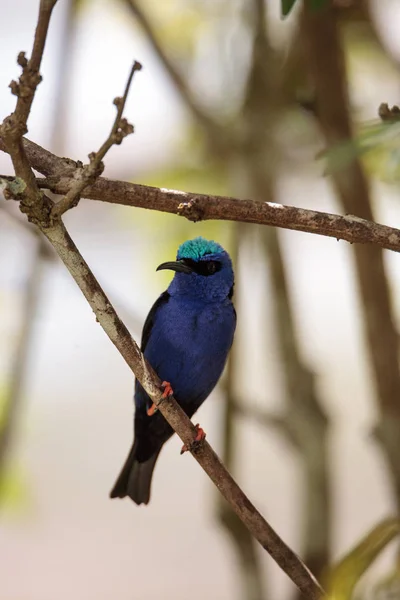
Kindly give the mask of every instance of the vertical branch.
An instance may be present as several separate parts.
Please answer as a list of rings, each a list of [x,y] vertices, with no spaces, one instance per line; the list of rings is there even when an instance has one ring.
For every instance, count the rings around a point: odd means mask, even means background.
[[[290,440],[301,457],[304,475],[303,484],[304,495],[303,500],[302,537],[303,551],[312,570],[319,575],[329,562],[331,539],[331,514],[328,461],[327,454],[327,419],[320,400],[317,396],[313,374],[304,364],[296,334],[292,304],[287,283],[286,267],[278,233],[275,228],[263,228],[260,233],[265,257],[269,265],[269,273],[273,295],[273,307],[279,353],[283,367],[286,403],[281,432]],[[260,10],[259,2],[255,0],[256,20],[252,67],[250,72],[247,94],[243,109],[243,119],[248,127],[248,146],[243,153],[243,163],[247,172],[247,193],[256,200],[275,202],[274,162],[275,158],[274,120],[279,112],[278,97],[282,90],[276,88],[277,77],[270,69],[272,51],[266,38],[264,7]]]
[[[13,443],[13,437],[17,428],[17,421],[21,408],[23,397],[23,392],[31,349],[35,320],[39,304],[39,296],[43,266],[49,251],[43,238],[35,242],[35,249],[30,273],[28,278],[23,307],[21,329],[14,357],[7,397],[1,420],[0,439],[0,501],[1,499],[7,460]]]
[[[262,572],[259,557],[254,539],[230,506],[219,495],[217,501],[218,518],[232,539],[236,551],[241,572],[242,588],[242,597],[248,600],[263,600],[265,597]],[[239,346],[236,342],[231,351],[227,369],[224,404],[223,437],[223,445],[222,460],[230,472],[234,472],[236,460],[235,451],[235,432],[236,402],[235,383],[234,379],[239,357]],[[240,277],[237,258],[240,246],[243,225],[237,224],[234,228],[234,236],[233,251],[231,255],[235,268],[235,277],[237,282]]]
[[[363,246],[355,245],[353,248],[356,271],[364,318],[364,324],[374,376],[380,414],[379,434],[389,467],[398,508],[400,513],[400,462],[398,458],[398,451],[400,436],[400,375],[398,359],[398,335],[395,327],[391,302],[389,284],[385,272],[382,250],[375,246]],[[317,12],[305,9],[303,13],[304,41],[307,45],[309,66],[314,80],[317,105],[317,118],[328,146],[351,138],[352,133],[344,55],[339,33],[335,10],[329,2]],[[332,175],[332,181],[345,212],[367,219],[373,220],[369,185],[359,161],[355,159],[349,166]]]
[[[330,562],[331,531],[331,511],[329,477],[327,439],[328,421],[316,392],[314,376],[302,360],[295,330],[294,319],[281,247],[276,229],[271,228],[262,233],[262,239],[270,267],[271,285],[274,291],[274,320],[276,324],[279,350],[282,362],[285,366],[286,414],[283,424],[284,431],[287,430],[288,436],[301,456],[304,474],[303,483],[303,509],[301,522],[303,529],[303,552],[311,569],[320,575]]]
[[[305,489],[308,495],[305,501],[305,537],[306,553],[321,571],[328,561],[330,536],[330,510],[325,438],[326,420],[315,393],[313,378],[301,361],[294,331],[293,319],[282,256],[277,235],[274,230],[268,233],[264,241],[271,266],[272,288],[277,290],[275,306],[281,355],[286,368],[287,411],[291,418],[285,421],[291,428],[304,459],[305,471]],[[265,4],[263,0],[253,0],[254,33],[253,44],[253,57],[249,74],[242,115],[238,120],[242,129],[242,144],[238,154],[227,152],[236,173],[238,162],[246,181],[244,193],[263,200],[273,201],[272,163],[274,156],[271,128],[272,119],[276,116],[277,91],[274,87],[273,61],[268,59],[272,53],[265,32]],[[220,517],[236,542],[244,569],[244,574],[250,582],[248,573],[252,572],[251,582],[248,586],[255,599],[261,597],[263,592],[258,575],[257,559],[253,548],[229,509],[221,504]],[[192,98],[188,98],[186,82],[180,77],[176,80],[176,72],[165,51],[160,45],[148,21],[138,9],[135,0],[127,0],[133,9],[154,48],[191,111],[201,126],[205,124],[193,108]],[[234,463],[232,405],[234,401],[233,374],[236,351],[233,350],[228,370],[228,385],[225,417],[224,460],[229,464]],[[206,122],[206,128],[210,134],[210,123]],[[219,130],[212,124],[211,129]]]

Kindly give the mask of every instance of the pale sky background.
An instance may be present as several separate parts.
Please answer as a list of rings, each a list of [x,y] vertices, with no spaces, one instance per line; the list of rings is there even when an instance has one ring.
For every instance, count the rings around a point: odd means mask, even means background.
[[[200,599],[233,600],[240,599],[234,553],[225,532],[217,526],[214,509],[216,491],[190,456],[179,457],[180,440],[174,439],[164,449],[155,473],[151,505],[138,508],[129,501],[110,501],[108,495],[131,443],[133,381],[129,370],[106,337],[68,274],[61,266],[49,265],[45,272],[25,402],[26,407],[15,450],[15,462],[23,478],[29,499],[17,512],[0,513],[0,597],[9,600],[106,600]],[[299,332],[306,358],[318,377],[318,384],[334,424],[331,436],[335,520],[334,549],[337,558],[392,509],[382,459],[368,439],[376,414],[364,347],[348,246],[344,242],[293,232],[282,232]],[[94,0],[83,6],[72,57],[74,80],[71,87],[63,155],[82,160],[102,143],[114,119],[113,97],[121,94],[133,58],[143,63],[144,70],[136,76],[125,112],[137,131],[109,153],[106,162],[108,176],[140,175],[156,166],[167,165],[179,149],[189,117],[141,34],[134,29],[116,2]],[[66,223],[89,264],[116,305],[132,307],[141,321],[168,280],[155,273],[159,248],[134,221],[138,211],[86,201],[66,217]],[[301,475],[296,457],[276,434],[242,422],[239,427],[240,457],[236,475],[245,491],[286,542],[298,550],[300,541]],[[244,398],[278,411],[282,400],[278,360],[270,324],[264,317],[270,310],[257,299],[266,277],[264,264],[256,264],[242,283],[241,296],[245,304],[246,333],[242,338],[248,357],[241,365]],[[13,228],[0,212],[0,378],[5,380],[10,351],[18,334],[19,299],[31,240]],[[0,44],[0,119],[12,110],[15,101],[6,86],[18,73],[15,59],[20,49],[30,50],[38,2],[31,0],[16,0],[3,11]],[[44,81],[39,88],[29,125],[29,138],[48,147],[51,141],[48,125],[58,118],[52,108],[66,3],[60,0],[55,12],[43,66]],[[398,103],[399,77],[380,71],[378,87],[372,66],[353,59],[352,66],[358,84],[354,98],[366,118],[373,118],[380,102]],[[279,199],[288,204],[337,212],[327,180],[322,178],[319,164],[307,175],[286,177],[280,184]],[[377,220],[396,226],[400,223],[400,208],[397,189],[376,184]],[[199,419],[216,451],[220,451],[220,399],[217,391],[199,412]],[[289,586],[286,578],[260,548],[271,597],[282,600]],[[396,314],[399,319],[400,258],[388,252],[385,256],[392,278]],[[394,49],[399,20],[382,18]],[[10,172],[8,158],[0,152],[0,173]],[[193,235],[202,235],[202,224],[192,225]],[[250,265],[251,249],[240,259]]]

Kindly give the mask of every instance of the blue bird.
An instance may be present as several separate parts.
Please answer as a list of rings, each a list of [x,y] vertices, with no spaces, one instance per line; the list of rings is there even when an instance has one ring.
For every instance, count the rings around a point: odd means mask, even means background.
[[[141,351],[163,381],[164,397],[172,394],[189,417],[193,415],[215,387],[223,371],[233,340],[236,323],[236,314],[232,301],[234,282],[234,275],[230,256],[218,243],[198,237],[182,244],[178,249],[176,261],[161,264],[156,270],[169,269],[175,272],[174,278],[166,291],[160,296],[151,309],[143,328]],[[155,406],[138,381],[135,383],[135,397],[134,442],[118,479],[110,494],[111,498],[129,496],[137,505],[149,503],[153,470],[162,447],[173,434],[173,430]],[[199,428],[197,440],[203,439],[206,434]]]

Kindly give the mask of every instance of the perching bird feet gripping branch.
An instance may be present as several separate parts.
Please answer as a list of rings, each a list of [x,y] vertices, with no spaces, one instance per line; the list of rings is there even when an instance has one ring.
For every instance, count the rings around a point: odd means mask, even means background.
[[[232,342],[236,325],[236,314],[232,301],[234,277],[231,259],[228,254],[218,243],[199,237],[183,243],[178,250],[176,260],[163,263],[156,270],[170,269],[175,273],[172,281],[167,290],[157,300],[150,311],[143,328],[141,351],[152,366],[163,379],[161,401],[173,395],[186,414],[191,417],[208,397],[217,383],[223,371]],[[153,403],[140,383],[136,382],[135,391],[135,438],[125,463],[111,493],[111,497],[129,497],[137,504],[147,504],[150,500],[150,493],[153,471],[163,445],[175,432],[158,409],[160,404]],[[189,443],[185,442],[182,452],[197,448],[200,441],[205,438],[204,432],[197,424],[195,437]]]
[[[169,398],[167,397],[173,396],[173,390],[169,382],[165,381],[163,381],[161,385],[161,386],[164,390],[161,398],[164,399]],[[152,403],[150,407],[147,410],[147,415],[150,416],[154,415],[157,411],[158,409],[156,405],[157,404]]]
[[[181,449],[180,453],[181,455],[187,451],[191,451],[192,452],[197,450],[201,441],[205,440],[206,436],[206,434],[199,424],[196,424],[195,426],[197,433],[196,437],[190,445],[184,444]]]

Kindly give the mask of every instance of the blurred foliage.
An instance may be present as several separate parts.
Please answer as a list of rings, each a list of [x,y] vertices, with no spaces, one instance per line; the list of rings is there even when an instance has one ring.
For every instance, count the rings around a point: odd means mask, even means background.
[[[387,182],[397,183],[400,179],[400,121],[389,121],[385,122],[374,120],[363,125],[353,139],[342,142],[322,152],[319,156],[326,160],[326,173],[332,173],[344,168],[357,158],[361,158],[367,171],[372,175]]]
[[[2,477],[2,484],[0,490],[0,509],[1,513],[15,514],[19,514],[26,509],[29,501],[29,496],[22,472],[12,465],[8,465],[6,470]]]
[[[299,0],[281,0],[281,12],[283,17],[287,16],[292,10],[295,4],[300,4]],[[321,7],[328,1],[326,0],[304,0],[308,2],[310,7],[316,9]]]
[[[7,461],[4,473],[0,473],[0,508],[1,512],[18,512],[26,506],[27,496],[27,491],[24,484],[23,477],[20,471],[13,466],[13,464]],[[7,389],[0,389],[0,437],[6,425],[5,420],[6,413],[5,409],[8,398]]]
[[[326,587],[329,600],[350,600],[353,596],[354,589],[362,576],[388,544],[400,533],[400,521],[394,518],[390,518],[385,520],[376,526],[335,566],[330,569],[328,574]]]
[[[192,59],[195,52],[199,36],[206,30],[210,23],[209,14],[209,6],[205,3],[192,3],[185,0],[170,0],[162,2],[158,0],[120,0],[119,5],[125,5],[135,16],[137,8],[144,13],[151,24],[154,37],[158,40],[162,40],[163,48],[167,48],[167,54],[172,53],[174,59],[186,64]]]
[[[371,597],[375,600],[398,600],[400,597],[400,565],[397,565],[396,569],[381,579],[374,587],[372,591]]]
[[[291,11],[297,1],[298,0],[281,0],[281,8],[282,16],[287,16]]]
[[[184,57],[186,61],[193,53],[194,48],[199,31],[207,22],[206,7],[201,3],[197,3],[196,7],[186,2],[163,2],[161,3],[157,0],[146,0],[146,2],[142,3],[148,14],[151,22],[156,24],[157,37],[161,38],[166,47],[173,48],[175,56],[180,55]]]

